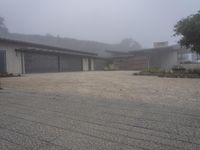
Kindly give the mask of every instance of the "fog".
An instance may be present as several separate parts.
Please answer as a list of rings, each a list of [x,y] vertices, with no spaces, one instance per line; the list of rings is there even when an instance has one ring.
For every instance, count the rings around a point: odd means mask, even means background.
[[[189,15],[198,11],[200,4],[200,0],[0,0],[0,16],[5,17],[5,23],[10,32],[30,34],[42,34],[44,35],[48,33],[55,35],[59,35],[62,37],[68,37],[85,40],[89,40],[110,43],[117,43],[125,38],[132,38],[140,43],[145,47],[152,47],[152,43],[156,41],[168,41],[172,44],[176,43],[176,39],[173,36],[173,27],[179,19]]]

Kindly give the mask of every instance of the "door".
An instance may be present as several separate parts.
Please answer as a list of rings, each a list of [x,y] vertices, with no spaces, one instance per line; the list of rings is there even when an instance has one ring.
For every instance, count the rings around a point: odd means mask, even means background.
[[[26,53],[24,54],[25,66],[25,72],[28,73],[42,73],[57,72],[59,71],[58,58],[58,56],[54,55],[46,54],[30,53]]]
[[[91,59],[89,59],[88,64],[89,71],[91,71],[92,70],[91,65]]]
[[[6,52],[1,50],[0,51],[0,73],[6,73]]]
[[[65,55],[67,56],[60,56],[60,70],[61,72],[74,71],[82,71],[82,58],[80,57],[73,56],[69,56]]]

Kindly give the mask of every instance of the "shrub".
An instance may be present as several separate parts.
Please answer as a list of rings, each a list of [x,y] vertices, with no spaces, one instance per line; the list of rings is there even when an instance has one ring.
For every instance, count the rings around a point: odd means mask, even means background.
[[[189,68],[188,73],[193,74],[199,74],[200,76],[200,69],[190,69]]]
[[[162,71],[160,69],[155,67],[156,68],[151,67],[153,68],[147,68],[142,71],[143,72],[156,73],[158,73]]]
[[[182,73],[186,72],[186,68],[183,68],[185,67],[178,65],[180,66],[174,66],[172,69],[173,72],[178,73]]]
[[[108,66],[104,68],[104,71],[108,71],[119,70],[115,65],[111,64],[108,65]]]

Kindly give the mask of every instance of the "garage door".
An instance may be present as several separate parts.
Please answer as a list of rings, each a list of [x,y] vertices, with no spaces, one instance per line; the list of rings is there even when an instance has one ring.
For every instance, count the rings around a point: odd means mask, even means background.
[[[0,73],[5,73],[6,71],[6,52],[5,51],[1,51],[0,49]]]
[[[25,63],[25,72],[28,73],[43,73],[54,72],[58,72],[59,68],[58,70],[58,56],[54,55],[45,54],[29,53],[25,53],[24,57]]]
[[[60,71],[64,72],[69,71],[82,71],[82,59],[81,57],[67,56],[60,56]]]

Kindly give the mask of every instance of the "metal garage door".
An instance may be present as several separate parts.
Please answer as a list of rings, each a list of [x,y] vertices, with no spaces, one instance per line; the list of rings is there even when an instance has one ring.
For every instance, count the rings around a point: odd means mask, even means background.
[[[0,49],[0,73],[5,73],[6,71],[6,52],[5,51],[1,51]]]
[[[43,73],[54,72],[58,72],[59,69],[58,68],[59,64],[58,66],[58,56],[54,55],[46,54],[28,53],[25,53],[24,57],[25,61],[25,72],[28,73]]]
[[[82,71],[82,59],[81,57],[69,56],[60,56],[60,71],[64,72],[67,71]]]

